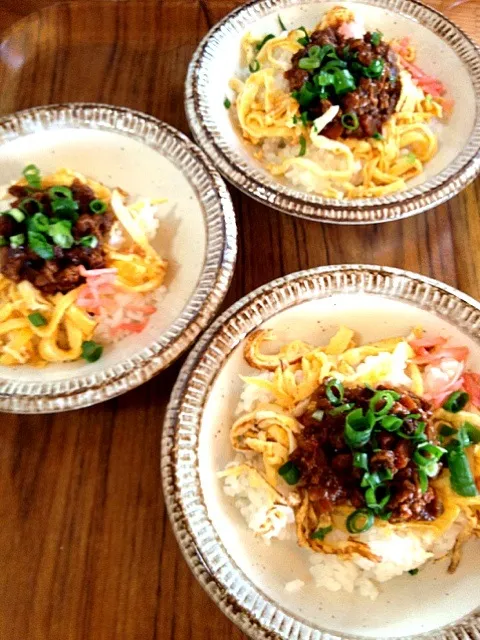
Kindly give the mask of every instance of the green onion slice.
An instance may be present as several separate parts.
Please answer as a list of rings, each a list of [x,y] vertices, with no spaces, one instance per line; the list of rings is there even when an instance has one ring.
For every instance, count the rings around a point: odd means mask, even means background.
[[[28,243],[30,248],[40,257],[47,260],[54,258],[54,253],[53,248],[43,234],[35,231],[28,231]]]
[[[347,403],[340,405],[328,411],[329,416],[336,416],[347,412],[352,410],[355,406],[355,404],[353,403]]]
[[[231,101],[226,97],[223,104],[224,104],[225,109],[230,109],[231,105]]]
[[[23,169],[22,173],[30,187],[37,189],[41,189],[41,177],[39,168],[33,164],[29,164]]]
[[[320,46],[316,45],[312,45],[308,50],[308,56],[312,58],[319,58],[319,59],[323,58],[323,50]]]
[[[373,138],[377,140],[384,140],[384,139],[383,135],[378,132],[376,132],[373,134]]]
[[[334,74],[333,84],[334,90],[337,95],[343,95],[356,89],[356,84],[355,80],[353,76],[348,69],[337,69]]]
[[[327,382],[325,389],[325,393],[326,397],[333,406],[338,405],[343,402],[344,394],[344,387],[342,383],[337,379],[332,379]]]
[[[278,473],[289,485],[293,485],[297,484],[301,476],[300,470],[294,462],[288,461],[283,465],[279,468]]]
[[[94,235],[89,235],[81,238],[78,244],[85,247],[91,248],[95,248],[97,247],[99,243],[98,238]]]
[[[18,248],[24,245],[25,243],[25,235],[23,233],[11,236],[10,236],[9,240],[10,242],[10,246],[13,248]]]
[[[305,155],[306,153],[307,144],[306,139],[302,134],[299,139],[300,149],[298,156],[301,157]]]
[[[353,457],[353,466],[368,471],[368,457],[367,453],[364,453],[356,452]]]
[[[48,234],[53,240],[54,244],[64,249],[67,249],[72,247],[74,243],[74,239],[71,233],[72,222],[68,220],[61,220],[51,225],[50,225],[48,230]]]
[[[461,429],[465,431],[468,436],[471,443],[476,444],[480,444],[480,429],[470,423],[466,422],[462,425]]]
[[[380,484],[373,487],[368,488],[365,493],[365,499],[367,507],[373,510],[377,511],[382,511],[387,505],[391,497],[390,491],[384,484]]]
[[[279,14],[278,19],[279,25],[282,31],[286,31],[287,29],[280,15]]]
[[[452,489],[458,494],[465,497],[470,497],[477,496],[478,492],[466,453],[461,447],[457,446],[449,450],[447,460],[450,473],[450,480]]]
[[[426,442],[418,446],[413,455],[414,462],[425,472],[428,477],[435,477],[438,472],[438,462],[443,455],[447,452],[448,449]]]
[[[260,67],[260,63],[255,58],[249,65],[249,69],[251,73],[255,73],[255,72],[259,71]]]
[[[101,214],[105,213],[107,209],[107,205],[104,201],[96,199],[96,200],[91,201],[89,204],[90,211],[95,214]]]
[[[363,75],[369,78],[377,78],[381,76],[383,72],[384,68],[384,63],[383,59],[377,59],[372,61],[372,63],[367,67],[363,67]]]
[[[384,34],[379,31],[375,31],[371,36],[371,42],[374,46],[378,46],[380,43],[383,35]]]
[[[426,422],[418,422],[417,426],[413,434],[408,434],[401,429],[397,432],[399,436],[405,439],[415,440],[422,441],[428,440],[424,433],[426,426]]]
[[[417,568],[413,569],[412,569],[408,571],[409,574],[413,576],[417,575],[419,573],[419,569]]]
[[[82,356],[87,362],[92,363],[97,361],[101,356],[103,352],[103,346],[93,341],[84,341],[82,344]]]
[[[401,397],[398,393],[388,390],[381,390],[376,392],[369,402],[369,409],[373,412],[375,416],[383,416],[389,413],[395,402],[397,400]]]
[[[38,312],[35,312],[28,315],[28,319],[33,326],[38,327],[47,325],[48,323],[46,319],[42,314]]]
[[[25,219],[25,213],[19,209],[17,208],[13,208],[9,210],[8,210],[3,213],[3,215],[7,215],[13,218],[16,222],[20,223],[24,221]]]
[[[346,521],[346,527],[349,532],[355,534],[363,533],[370,529],[374,523],[374,516],[371,510],[367,509],[358,509],[351,513],[348,517]]]
[[[461,391],[456,391],[449,395],[443,406],[444,409],[452,413],[456,413],[460,411],[465,407],[469,400],[469,396],[468,393]]]
[[[298,39],[297,42],[303,46],[307,46],[310,41],[310,38],[307,31],[306,30],[304,26],[298,28],[299,31],[303,31],[305,35],[305,36]]]
[[[390,415],[386,415],[381,418],[380,424],[383,429],[390,432],[395,432],[399,430],[403,423],[402,419],[396,416]]]
[[[458,430],[446,424],[442,424],[439,430],[439,434],[445,437],[448,437],[456,434]]]
[[[417,471],[419,480],[419,484],[422,494],[423,494],[427,491],[428,487],[428,477],[424,469],[420,467],[419,467]]]
[[[332,531],[334,527],[331,526],[327,527],[318,529],[310,535],[310,539],[316,540],[315,539],[321,540],[323,541],[326,535]]]
[[[28,219],[27,226],[30,231],[34,231],[42,233],[46,232],[49,229],[50,221],[48,217],[42,213],[35,213],[32,217]]]
[[[48,189],[48,194],[52,200],[61,199],[73,200],[73,196],[72,192],[69,188],[61,186],[55,186]]]
[[[255,48],[257,52],[261,50],[266,43],[267,42],[272,39],[275,38],[275,35],[270,33],[264,37],[262,41],[258,42],[255,46]]]
[[[19,207],[23,212],[27,214],[32,215],[38,212],[43,212],[43,206],[40,202],[33,198],[25,198],[20,202]]]
[[[358,129],[359,125],[359,120],[356,114],[352,112],[342,115],[341,120],[343,127],[348,130],[351,131]]]
[[[365,446],[370,440],[375,422],[375,417],[372,411],[368,411],[364,416],[362,408],[359,408],[352,411],[346,416],[344,436],[347,444],[353,448],[359,448]]]
[[[405,157],[408,163],[413,164],[416,162],[417,158],[417,157],[414,152],[409,152]]]
[[[342,60],[338,59],[334,60],[331,60],[324,65],[322,69],[322,71],[329,72],[333,72],[338,69],[346,69],[347,67],[347,63]]]
[[[0,236],[0,247],[7,246],[9,245],[8,239],[3,236]]]
[[[308,57],[304,57],[299,60],[298,65],[300,69],[307,70],[313,70],[319,68],[321,64],[320,60],[315,58]]]

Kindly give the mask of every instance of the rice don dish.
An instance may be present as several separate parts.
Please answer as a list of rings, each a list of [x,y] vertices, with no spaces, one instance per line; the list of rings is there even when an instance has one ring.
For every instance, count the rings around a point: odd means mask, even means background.
[[[43,366],[47,364],[80,360],[94,362],[101,357],[104,346],[145,330],[165,290],[164,281],[168,265],[149,244],[158,230],[160,206],[165,200],[147,199],[132,203],[128,194],[120,188],[111,189],[96,181],[70,169],[61,169],[51,175],[42,176],[37,166],[29,165],[23,170],[23,177],[9,187],[0,198],[0,365],[24,365]]]
[[[315,346],[296,339],[272,353],[275,336],[271,330],[256,330],[245,340],[244,360],[260,373],[242,378],[244,386],[230,433],[233,460],[218,474],[225,493],[233,500],[249,528],[267,544],[278,544],[277,540],[292,540],[310,552],[309,573],[316,586],[333,591],[345,590],[375,600],[383,583],[408,571],[414,577],[426,563],[444,559],[446,572],[454,573],[460,561],[464,542],[480,533],[480,374],[468,370],[469,348],[450,344],[444,336],[428,336],[417,326],[407,337],[397,337],[361,345],[351,329],[341,326],[326,346]],[[303,588],[304,582],[297,578],[284,587],[291,592]]]
[[[447,119],[453,108],[453,102],[446,95],[446,88],[440,80],[427,74],[415,64],[416,50],[408,35],[399,39],[387,40],[380,30],[367,31],[361,20],[349,9],[339,6],[329,10],[312,32],[302,26],[288,31],[279,15],[280,35],[270,33],[255,39],[249,32],[242,38],[240,71],[230,82],[231,95],[224,100],[233,120],[245,141],[251,145],[253,155],[270,174],[293,187],[333,199],[378,197],[405,189],[409,180],[419,176],[438,150],[437,123]]]

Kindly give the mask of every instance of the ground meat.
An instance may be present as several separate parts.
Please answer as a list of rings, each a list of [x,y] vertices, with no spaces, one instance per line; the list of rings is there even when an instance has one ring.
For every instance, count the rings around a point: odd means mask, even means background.
[[[86,269],[100,269],[107,266],[103,246],[114,219],[112,211],[108,209],[104,214],[95,214],[90,211],[90,202],[95,199],[95,194],[91,188],[75,179],[70,188],[74,199],[78,204],[79,217],[72,227],[72,235],[77,243],[82,237],[94,235],[99,242],[95,249],[78,245],[66,250],[58,246],[53,247],[54,259],[44,260],[27,246],[17,248],[5,247],[0,248],[0,272],[9,279],[15,282],[25,279],[48,295],[58,292],[66,293],[84,282],[84,278],[79,274],[79,266],[83,265]],[[54,215],[51,205],[51,198],[47,191],[34,192],[24,187],[13,185],[8,192],[17,199],[11,203],[11,207],[18,207],[26,197],[35,199],[42,206],[42,213],[49,217]],[[18,223],[9,215],[0,215],[0,234],[6,238],[22,233],[28,238],[25,222]],[[22,204],[27,214],[31,215],[38,210],[34,202]]]
[[[387,43],[380,41],[376,46],[371,42],[372,34],[368,33],[361,39],[344,38],[337,30],[330,28],[312,32],[309,44],[294,55],[292,59],[292,68],[285,73],[291,92],[299,91],[306,82],[312,81],[315,71],[309,72],[298,67],[300,60],[307,56],[311,47],[318,46],[332,45],[335,49],[338,59],[346,64],[348,69],[356,79],[357,88],[340,96],[331,91],[328,99],[320,98],[302,109],[307,111],[311,120],[324,114],[333,104],[341,107],[335,119],[323,129],[322,134],[333,139],[341,137],[355,137],[359,138],[370,137],[381,131],[381,127],[393,114],[401,92],[401,86],[396,54]],[[383,70],[380,76],[375,78],[364,77],[362,67],[368,67],[376,60],[382,60]],[[345,129],[341,117],[346,114],[352,114],[358,118],[359,126],[354,130]]]
[[[338,504],[351,504],[357,508],[365,506],[364,490],[361,486],[364,470],[353,465],[353,455],[345,440],[345,414],[331,415],[332,405],[326,397],[324,384],[315,393],[310,408],[300,419],[304,426],[302,433],[297,437],[297,447],[289,459],[299,467],[301,475],[299,486],[307,490],[317,513],[330,512]],[[391,497],[386,508],[392,512],[390,520],[394,522],[413,520],[432,520],[441,514],[443,507],[431,485],[424,494],[420,487],[416,464],[412,458],[415,446],[410,439],[401,437],[397,432],[381,431],[374,433],[374,438],[361,450],[367,453],[370,472],[390,472],[389,488]],[[432,414],[432,408],[429,403],[409,392],[402,394],[392,407],[390,413],[399,417],[413,414],[409,421],[405,420],[402,429],[416,431],[422,421],[428,424]],[[358,387],[345,390],[343,403],[352,403],[366,411],[374,392],[370,388]],[[324,412],[321,420],[317,419],[319,410]],[[379,386],[377,390],[386,390],[390,387]]]

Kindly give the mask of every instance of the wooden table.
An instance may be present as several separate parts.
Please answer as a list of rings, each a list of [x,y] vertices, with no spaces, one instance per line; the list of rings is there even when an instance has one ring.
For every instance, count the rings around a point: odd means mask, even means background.
[[[168,523],[161,490],[159,451],[164,410],[179,364],[133,392],[99,406],[69,414],[24,417],[4,415],[0,427],[0,640],[155,640],[238,640],[244,636],[218,611],[193,578],[182,557]],[[94,100],[132,107],[154,115],[187,132],[183,106],[183,83],[187,64],[202,34],[236,4],[235,0],[169,0],[145,7],[138,2],[100,3],[89,1],[90,11],[59,6],[10,30],[6,28],[21,17],[50,4],[50,0],[0,0],[0,29],[6,29],[0,49],[0,113],[62,100]],[[479,299],[480,295],[480,180],[458,197],[428,213],[404,221],[365,227],[328,226],[299,220],[276,213],[231,189],[238,217],[239,254],[236,272],[225,306],[269,280],[296,270],[327,264],[366,262],[407,268],[439,279]],[[449,14],[480,40],[480,3],[474,0]],[[67,35],[58,29],[59,23],[67,27]],[[8,52],[8,69],[1,61]]]

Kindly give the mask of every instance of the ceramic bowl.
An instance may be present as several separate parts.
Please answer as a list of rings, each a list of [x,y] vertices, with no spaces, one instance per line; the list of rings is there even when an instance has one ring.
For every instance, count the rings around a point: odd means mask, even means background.
[[[37,108],[0,119],[0,184],[5,185],[18,178],[24,166],[34,162],[45,174],[63,166],[74,169],[110,186],[120,186],[135,197],[160,197],[168,199],[154,246],[170,265],[166,281],[168,290],[146,330],[106,348],[101,359],[92,364],[82,362],[54,365],[41,369],[24,366],[12,368],[0,367],[0,410],[16,412],[48,412],[75,409],[103,401],[136,387],[166,367],[183,352],[209,323],[227,291],[233,272],[236,253],[236,225],[230,197],[223,181],[203,153],[182,134],[166,124],[139,112],[93,104],[69,104]]]
[[[162,466],[165,499],[177,539],[194,574],[222,611],[250,637],[265,640],[350,640],[354,638],[428,638],[438,640],[463,640],[480,637],[480,617],[474,612],[480,604],[480,541],[468,542],[458,572],[449,576],[445,562],[429,565],[413,578],[408,574],[384,584],[376,602],[344,592],[334,593],[316,588],[308,576],[308,552],[292,541],[275,541],[269,547],[253,535],[230,498],[225,495],[217,475],[234,456],[228,435],[242,386],[239,374],[255,373],[244,362],[242,350],[244,337],[258,327],[273,328],[281,344],[298,337],[314,344],[326,344],[341,323],[357,331],[362,342],[407,334],[412,326],[421,325],[432,335],[447,335],[460,344],[467,344],[471,351],[470,365],[474,371],[480,368],[480,303],[435,280],[397,269],[357,265],[340,265],[296,273],[272,282],[239,301],[211,326],[191,353],[174,388],[164,427]],[[307,583],[299,593],[286,593],[284,584],[298,578]]]
[[[351,0],[346,4],[362,18],[368,28],[381,30],[387,38],[410,35],[418,50],[418,63],[425,71],[438,77],[446,84],[449,96],[455,100],[456,108],[449,123],[439,128],[439,152],[427,165],[423,175],[409,182],[406,190],[382,197],[354,200],[338,200],[312,195],[281,182],[272,176],[257,162],[234,126],[223,104],[225,97],[231,95],[227,84],[239,69],[240,40],[247,31],[260,38],[269,33],[279,34],[278,16],[290,30],[300,24],[312,30],[324,13],[341,2],[336,0],[254,0],[235,10],[214,27],[200,44],[191,62],[186,83],[186,111],[191,129],[198,143],[228,180],[247,194],[283,212],[313,220],[353,224],[380,222],[411,216],[438,205],[456,194],[475,178],[480,169],[480,54],[478,48],[465,33],[438,12],[415,0]]]

